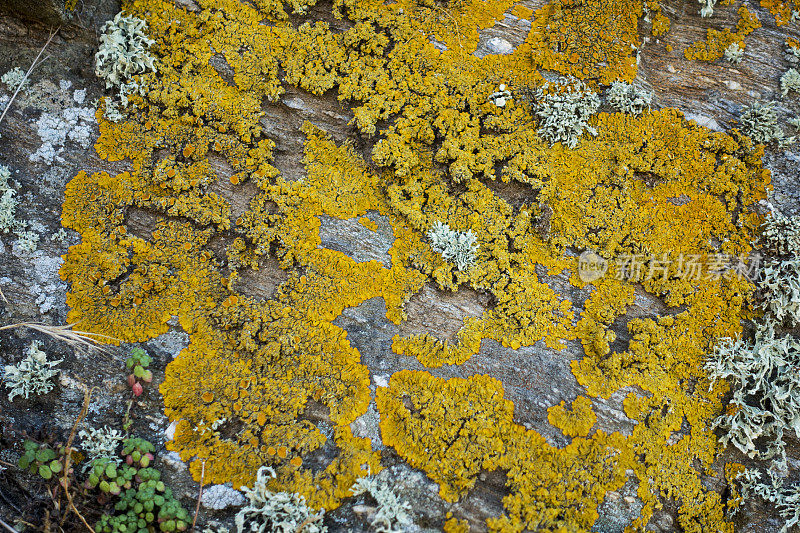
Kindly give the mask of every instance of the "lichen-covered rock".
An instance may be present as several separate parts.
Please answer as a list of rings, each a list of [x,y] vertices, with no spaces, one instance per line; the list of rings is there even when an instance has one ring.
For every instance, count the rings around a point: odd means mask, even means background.
[[[83,239],[68,254],[62,274],[71,285],[72,318],[129,341],[158,338],[169,366],[162,391],[174,428],[172,448],[182,453],[197,481],[205,461],[205,482],[251,486],[260,465],[275,467],[274,487],[326,508],[330,529],[368,528],[370,509],[349,515],[354,481],[391,463],[441,485],[426,498],[424,522],[436,530],[549,528],[562,516],[563,527],[615,531],[625,527],[728,531],[722,479],[718,445],[708,430],[723,408],[720,390],[709,392],[703,362],[718,337],[740,333],[752,287],[723,269],[751,251],[762,218],[750,206],[763,198],[767,177],[760,163],[762,149],[737,133],[723,133],[757,82],[777,91],[779,75],[737,76],[728,62],[689,64],[681,48],[707,28],[733,26],[736,8],[718,4],[710,22],[694,14],[675,16],[676,4],[667,2],[437,2],[401,0],[395,8],[371,1],[323,3],[141,2],[126,3],[126,12],[146,20],[159,70],[116,123],[109,122],[108,99],[101,104],[99,153],[106,161],[88,160],[69,187],[63,218]],[[596,93],[616,79],[655,87],[659,101],[704,118],[693,123],[679,112],[655,106],[634,117],[603,108],[585,120],[598,136],[583,135],[575,148],[541,141],[531,95],[545,83],[539,67],[577,76]],[[470,269],[460,270],[431,249],[425,234],[435,221],[473,233],[481,245]],[[588,283],[577,275],[579,252],[592,249],[609,264],[607,275]],[[747,34],[747,51],[739,69],[763,68],[764,29]],[[482,54],[492,35],[512,43],[511,52]],[[491,472],[462,466],[470,458]],[[699,267],[708,278],[685,279]],[[764,21],[769,12],[747,4]],[[599,520],[613,506],[614,521]],[[687,79],[703,89],[684,91]]]

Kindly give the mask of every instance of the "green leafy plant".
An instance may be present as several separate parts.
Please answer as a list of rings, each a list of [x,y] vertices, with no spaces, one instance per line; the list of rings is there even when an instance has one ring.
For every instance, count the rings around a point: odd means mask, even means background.
[[[37,443],[31,440],[26,440],[24,444],[24,453],[20,458],[18,464],[20,468],[29,470],[33,474],[37,474],[46,480],[52,479],[54,475],[63,471],[63,465],[60,459],[65,451],[61,450],[57,451],[45,445]]]
[[[108,500],[114,497],[119,498],[114,505],[114,514],[106,513],[97,521],[95,531],[107,533],[142,533],[186,531],[191,523],[189,514],[174,497],[171,489],[165,486],[159,470],[149,466],[154,459],[152,443],[140,438],[128,438],[123,443],[122,455],[125,463],[119,466],[109,459],[97,459],[92,464],[89,477],[86,482],[86,488],[99,490],[101,500]]]
[[[142,383],[150,383],[152,380],[152,373],[148,368],[153,359],[141,348],[134,348],[126,362],[126,368],[132,372],[128,377],[128,384],[131,386],[134,396],[137,397],[141,395],[143,391],[143,387]]]

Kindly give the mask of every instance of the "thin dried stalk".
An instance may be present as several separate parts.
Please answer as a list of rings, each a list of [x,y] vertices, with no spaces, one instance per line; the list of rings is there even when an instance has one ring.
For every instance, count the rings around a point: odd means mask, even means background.
[[[199,492],[198,499],[196,507],[192,524],[192,531],[195,531],[196,524],[202,497],[204,480],[205,469],[205,465],[206,461],[204,459],[201,463],[201,476]]]
[[[23,327],[43,333],[57,340],[63,341],[72,346],[80,345],[90,348],[94,348],[104,352],[109,352],[109,349],[101,344],[101,342],[119,342],[119,339],[109,336],[81,331],[72,329],[74,324],[61,325],[57,326],[31,322],[20,322],[0,327],[0,331]]]
[[[0,526],[2,526],[8,531],[12,533],[19,533],[19,531],[11,527],[11,526],[1,519],[0,520]]]
[[[27,80],[34,68],[41,63],[40,59],[42,54],[60,29],[60,26],[54,30],[51,30],[50,35],[47,41],[41,49],[28,70],[9,101],[8,102],[0,118],[0,124],[2,121],[14,101],[20,90]]]
[[[72,427],[65,449],[65,457],[62,478],[62,485],[69,504],[70,508],[84,524],[91,533],[95,533],[95,531],[80,513],[75,506],[72,499],[67,478],[71,464],[72,452],[72,444],[74,440],[78,425],[88,412],[92,392],[97,388],[93,387],[85,391],[84,402],[80,413]]]

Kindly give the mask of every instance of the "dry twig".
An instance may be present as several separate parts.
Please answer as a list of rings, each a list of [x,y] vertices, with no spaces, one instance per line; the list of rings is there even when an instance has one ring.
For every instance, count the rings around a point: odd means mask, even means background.
[[[1,519],[0,520],[0,525],[4,527],[7,530],[12,533],[19,533],[17,530],[12,528],[11,526]]]
[[[74,505],[69,489],[67,478],[71,464],[72,452],[72,446],[78,426],[81,421],[87,414],[92,392],[97,388],[93,387],[85,392],[83,405],[80,413],[72,427],[65,449],[65,453],[64,466],[62,476],[62,485],[69,504],[70,508],[84,524],[90,533],[95,533],[94,529],[87,522]]]
[[[199,511],[203,490],[205,467],[206,460],[201,461],[201,475],[199,492],[198,499],[195,511],[191,530],[194,531],[196,526],[197,518]]]
[[[34,330],[48,335],[53,338],[67,343],[73,346],[80,345],[97,349],[104,352],[108,352],[110,350],[99,343],[102,341],[118,341],[119,339],[104,335],[91,333],[72,329],[74,324],[56,326],[32,322],[20,322],[0,327],[0,331],[22,327]]]
[[[23,77],[22,81],[20,82],[8,103],[0,116],[0,124],[2,121],[22,87],[35,67],[42,62],[40,59],[44,51],[61,28],[60,26],[54,30],[51,30],[48,40],[41,49],[28,70]]]

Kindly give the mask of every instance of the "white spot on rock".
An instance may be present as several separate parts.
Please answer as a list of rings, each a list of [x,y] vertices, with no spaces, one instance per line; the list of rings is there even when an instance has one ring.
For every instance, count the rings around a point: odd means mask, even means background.
[[[512,52],[513,48],[510,42],[505,39],[498,37],[492,37],[486,42],[485,47],[489,55],[490,54],[508,54]]]

